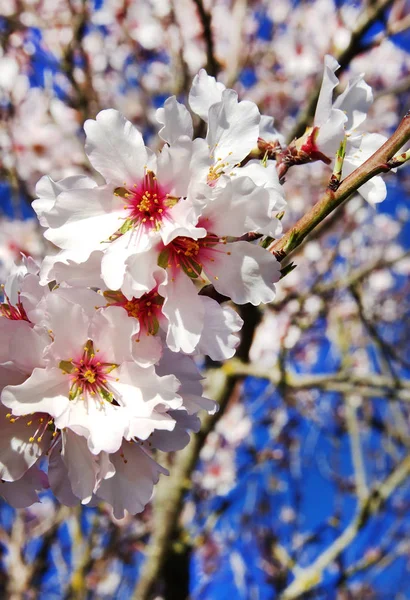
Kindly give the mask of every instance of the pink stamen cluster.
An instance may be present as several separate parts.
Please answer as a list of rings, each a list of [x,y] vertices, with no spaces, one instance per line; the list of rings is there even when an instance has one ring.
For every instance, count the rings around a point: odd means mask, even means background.
[[[143,225],[146,229],[159,229],[163,220],[167,218],[167,214],[169,210],[178,200],[178,198],[172,197],[163,186],[159,184],[155,175],[152,171],[148,170],[142,180],[130,189],[124,188],[117,188],[115,194],[123,197],[127,202],[124,208],[127,212],[127,216],[126,220],[130,220],[133,226]]]
[[[81,356],[77,358],[71,358],[67,361],[60,361],[60,367],[63,372],[69,374],[72,382],[69,394],[70,399],[74,399],[80,395],[82,397],[88,395],[94,396],[96,395],[101,396],[104,400],[113,401],[113,397],[107,386],[108,382],[112,378],[109,374],[119,365],[103,362],[98,349],[94,352],[93,343],[90,339],[84,348]]]
[[[20,299],[20,292],[18,292],[18,300],[15,306],[12,305],[8,296],[4,291],[4,285],[2,285],[4,295],[7,302],[0,304],[0,316],[6,317],[7,319],[14,320],[24,320],[30,322],[22,303]]]
[[[104,292],[104,295],[107,299],[110,306],[119,306],[125,309],[130,317],[136,318],[139,322],[140,326],[140,332],[149,335],[156,335],[158,332],[159,320],[162,314],[162,307],[164,299],[157,291],[157,287],[149,292],[144,294],[139,298],[128,299],[119,291],[111,292],[113,291]]]

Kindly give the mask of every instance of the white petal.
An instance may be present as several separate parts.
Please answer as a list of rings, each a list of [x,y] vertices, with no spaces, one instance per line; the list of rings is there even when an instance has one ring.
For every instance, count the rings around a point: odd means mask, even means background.
[[[348,118],[346,125],[346,130],[349,131],[357,129],[362,123],[366,119],[367,113],[373,101],[373,97],[372,88],[363,80],[363,75],[360,75],[349,81],[348,85],[344,92],[337,98],[333,106],[345,112]]]
[[[339,82],[339,81],[335,73],[340,66],[336,60],[331,55],[326,55],[324,58],[324,70],[322,82],[314,119],[314,125],[317,126],[323,125],[329,118],[333,102],[333,92]]]
[[[144,167],[147,162],[147,154],[141,134],[127,119],[114,109],[102,110],[97,116],[95,120],[87,120],[84,125],[87,138],[85,148],[89,159],[94,168],[104,176],[107,181],[119,186],[125,184],[130,185],[135,183],[144,175]]]
[[[88,447],[92,454],[98,455],[101,451],[111,453],[117,451],[121,445],[124,436],[128,426],[128,415],[121,407],[115,406],[106,401],[99,402],[96,395],[95,397],[89,397],[85,400],[78,399],[70,402],[69,410],[61,418],[56,420],[56,424],[59,428],[68,427],[79,435],[87,438]]]
[[[123,284],[126,270],[126,262],[128,258],[133,256],[138,250],[133,241],[132,231],[130,230],[111,243],[104,254],[101,264],[101,268],[102,276],[106,286],[112,290],[119,290]]]
[[[169,348],[175,352],[182,351],[188,353],[193,352],[199,340],[204,324],[204,308],[193,283],[185,273],[181,272],[173,278],[169,278],[167,284],[162,284],[158,289],[159,293],[165,298],[163,306],[163,314],[168,318],[167,344]]]
[[[194,78],[189,95],[189,104],[192,110],[205,121],[208,122],[208,114],[209,110],[212,105],[221,101],[222,93],[225,89],[225,86],[221,83],[216,81],[214,77],[208,76],[205,70],[202,68]]]
[[[57,294],[51,293],[47,298],[45,303],[47,324],[52,333],[54,340],[47,351],[46,358],[58,363],[61,360],[70,360],[70,358],[76,358],[83,352],[83,348],[89,337],[89,331],[90,319],[79,304],[74,304]]]
[[[185,106],[177,101],[175,96],[171,96],[165,102],[163,108],[159,108],[156,112],[156,118],[159,123],[163,125],[159,132],[159,135],[162,139],[170,144],[174,144],[181,136],[187,136],[192,140],[193,132],[193,128],[191,115]]]
[[[367,182],[358,189],[358,191],[366,201],[373,205],[384,201],[387,195],[387,188],[385,183],[382,177],[376,176]]]
[[[135,361],[142,366],[148,366],[156,363],[160,360],[162,353],[162,344],[161,339],[157,336],[149,335],[142,333],[133,341],[132,350],[132,354]]]
[[[96,182],[85,176],[71,176],[56,182],[47,176],[43,176],[36,185],[36,194],[38,198],[32,202],[31,206],[35,211],[41,225],[45,227],[48,226],[47,216],[48,212],[52,209],[59,194],[70,189],[80,189],[96,187]]]
[[[244,241],[240,241],[220,246],[221,253],[215,254],[215,262],[209,265],[211,272],[210,278],[217,291],[229,297],[237,304],[244,304],[249,302],[255,305],[271,302],[275,297],[275,288],[274,283],[280,279],[280,264],[273,255],[261,247]],[[204,269],[208,275],[208,265],[204,264]]]
[[[46,364],[43,358],[43,354],[46,347],[51,341],[47,334],[43,328],[34,329],[29,326],[29,323],[22,321],[18,323],[26,323],[27,327],[20,326],[15,332],[10,342],[9,351],[10,353],[9,358],[18,369],[25,373],[30,374],[35,367],[42,367]]]
[[[198,432],[201,424],[200,419],[195,415],[190,415],[184,410],[175,410],[170,413],[172,417],[176,420],[175,428],[171,431],[162,431],[158,430],[153,433],[150,438],[150,443],[152,447],[165,452],[175,451],[183,449],[190,442],[190,437],[188,431]]]
[[[260,128],[259,133],[259,137],[268,142],[278,141],[281,146],[285,146],[286,142],[285,137],[278,132],[274,126],[274,118],[270,116],[265,115],[261,115]]]
[[[341,110],[332,108],[330,112],[329,118],[324,124],[320,126],[319,131],[315,140],[316,145],[321,153],[328,157],[329,159],[333,159],[345,135],[345,124],[347,120],[347,116]]]
[[[178,140],[172,147],[164,146],[158,157],[156,174],[159,182],[167,191],[170,195],[178,197],[186,196],[190,179],[190,171],[188,167],[193,151],[193,145],[191,140],[186,137]]]
[[[107,242],[109,237],[119,229],[123,222],[123,203],[114,195],[111,187],[106,186],[83,190],[64,192],[58,197],[52,210],[48,215],[49,228],[43,235],[61,249],[90,251],[101,250],[101,242]]]
[[[67,410],[69,403],[68,397],[69,385],[69,381],[59,368],[41,369],[36,368],[28,379],[23,383],[19,385],[5,387],[1,396],[1,401],[17,416],[30,414],[36,412],[44,412],[55,418],[59,417]]]
[[[155,288],[157,284],[157,277],[164,278],[165,274],[164,270],[158,266],[158,259],[159,253],[154,247],[149,250],[135,254],[127,259],[127,270],[124,282],[121,289],[124,294],[128,299],[137,298],[141,296],[145,293]]]
[[[238,94],[232,90],[225,90],[222,94],[222,101],[210,107],[207,140],[216,162],[220,159],[231,167],[240,162],[256,147],[259,134],[260,113],[257,107],[253,102],[247,101],[238,102]]]
[[[86,286],[102,288],[104,284],[101,275],[101,262],[103,254],[101,251],[95,251],[90,254],[89,249],[79,248],[75,250],[63,250],[55,255],[50,255],[45,257],[41,265],[40,278],[41,285],[45,285],[52,281],[63,282],[73,286]]]
[[[205,321],[206,325],[203,330],[200,341],[195,351],[206,354],[213,360],[219,361],[231,358],[234,354],[236,348],[239,343],[239,337],[235,334],[239,332],[243,324],[243,321],[236,311],[227,306],[222,307],[213,299],[204,296],[201,297],[205,307]]]
[[[131,416],[142,417],[150,417],[153,410],[160,405],[170,408],[179,408],[182,402],[181,398],[177,393],[179,386],[179,381],[172,375],[167,375],[163,377],[159,377],[155,372],[153,367],[141,367],[134,363],[123,363],[116,372],[118,381],[111,382],[110,387],[113,391],[116,399],[119,404],[127,408]]]
[[[67,474],[70,481],[70,486],[73,493],[77,497],[85,504],[90,501],[96,484],[97,474],[99,467],[95,456],[89,452],[86,438],[81,436],[76,435],[72,430],[66,429],[63,434],[63,442],[62,457],[67,469]]]
[[[202,218],[208,230],[219,236],[232,236],[239,237],[251,231],[257,232],[262,228],[270,224],[272,211],[269,192],[264,187],[257,187],[249,177],[239,177],[231,182],[230,178],[224,187],[219,186],[215,190],[215,196],[213,201],[208,203],[202,214]]]

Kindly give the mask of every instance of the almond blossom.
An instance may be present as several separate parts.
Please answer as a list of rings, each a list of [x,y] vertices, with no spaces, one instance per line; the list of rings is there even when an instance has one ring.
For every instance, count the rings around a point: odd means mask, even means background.
[[[381,134],[367,133],[359,130],[366,119],[368,110],[373,102],[373,95],[371,87],[364,81],[364,74],[357,75],[349,81],[347,86],[342,94],[333,101],[333,92],[340,82],[335,73],[341,67],[331,55],[326,55],[324,59],[324,69],[323,78],[315,113],[313,127],[308,127],[304,135],[293,143],[285,152],[284,161],[295,164],[311,161],[320,160],[328,164],[332,164],[336,153],[342,141],[346,136],[346,148],[342,171],[342,178],[347,176],[380,148],[387,138]],[[375,177],[357,190],[369,203],[373,204],[383,201],[387,193],[385,183],[381,177]]]

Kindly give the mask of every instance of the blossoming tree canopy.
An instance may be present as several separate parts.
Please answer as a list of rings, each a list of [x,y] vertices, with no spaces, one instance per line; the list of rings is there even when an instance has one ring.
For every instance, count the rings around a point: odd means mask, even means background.
[[[217,361],[233,357],[243,322],[236,309],[224,303],[230,298],[236,305],[270,303],[275,299],[275,285],[281,277],[280,260],[287,247],[276,253],[273,241],[282,238],[281,218],[286,207],[283,185],[285,172],[293,165],[320,160],[333,166],[337,184],[378,150],[386,138],[361,131],[373,94],[361,75],[350,81],[345,91],[333,102],[338,63],[328,55],[313,125],[289,145],[252,101],[239,100],[237,93],[200,70],[193,80],[188,107],[170,96],[156,114],[164,147],[156,153],[145,145],[140,131],[117,110],[107,108],[85,122],[85,150],[96,176],[71,176],[55,181],[45,176],[38,183],[33,204],[46,239],[58,249],[38,264],[29,256],[13,269],[5,284],[0,323],[2,392],[0,463],[3,496],[17,508],[37,501],[37,492],[49,487],[64,505],[110,503],[117,518],[143,511],[161,474],[168,473],[157,461],[156,449],[168,452],[182,449],[200,426],[199,411],[216,411],[216,403],[204,396],[196,358],[203,354]],[[357,188],[370,203],[380,202],[386,195],[385,185],[378,176]],[[193,137],[202,121],[205,137]]]

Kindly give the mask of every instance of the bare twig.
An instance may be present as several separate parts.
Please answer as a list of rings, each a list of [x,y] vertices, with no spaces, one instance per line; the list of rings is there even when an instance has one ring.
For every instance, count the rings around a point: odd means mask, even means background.
[[[340,536],[307,568],[294,568],[295,579],[286,589],[281,596],[281,600],[293,600],[300,597],[320,583],[324,570],[353,542],[357,535],[363,528],[371,517],[379,513],[384,504],[394,491],[405,482],[410,473],[410,455],[407,455],[396,467],[385,480],[371,490],[359,505],[356,515]]]

